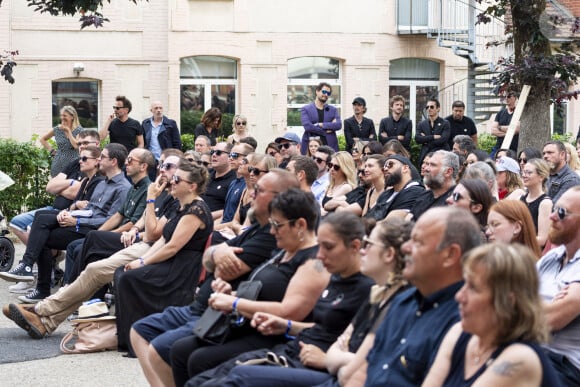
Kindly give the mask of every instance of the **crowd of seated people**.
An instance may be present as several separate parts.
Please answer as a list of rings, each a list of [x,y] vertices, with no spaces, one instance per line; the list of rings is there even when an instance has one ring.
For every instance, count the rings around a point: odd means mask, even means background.
[[[51,188],[64,198],[52,206],[13,220],[29,244],[20,264],[0,278],[31,284],[35,278],[31,267],[38,265],[36,285],[17,303],[6,303],[2,312],[36,340],[50,334],[86,301],[109,290],[114,296],[119,350],[137,358],[147,380],[152,386],[333,385],[568,385],[580,375],[580,285],[580,177],[569,147],[559,141],[548,141],[542,149],[526,148],[518,154],[500,148],[493,159],[477,148],[469,136],[458,135],[451,150],[428,151],[418,167],[400,140],[354,142],[348,151],[335,151],[315,138],[307,144],[307,155],[301,155],[300,138],[290,131],[270,140],[262,154],[248,134],[246,117],[238,115],[234,134],[226,142],[217,137],[218,119],[206,120],[192,150],[164,149],[157,162],[145,148],[128,151],[116,142],[99,149],[97,133],[78,133],[79,159],[51,180]],[[217,345],[193,333],[205,311],[213,309],[230,316],[229,336]],[[54,265],[54,250],[68,250],[65,285],[51,295],[50,273]],[[254,300],[238,297],[235,290],[245,281],[260,281],[261,289]],[[146,175],[158,163],[155,182]]]

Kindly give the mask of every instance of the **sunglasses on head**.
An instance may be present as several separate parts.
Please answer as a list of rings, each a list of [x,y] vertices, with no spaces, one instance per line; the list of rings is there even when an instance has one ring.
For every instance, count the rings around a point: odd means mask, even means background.
[[[254,167],[248,167],[248,172],[251,174],[259,176],[259,175],[263,173],[267,173],[270,171],[266,170],[262,170],[258,168]]]
[[[312,158],[315,162],[319,164],[323,162],[326,162],[326,160],[322,159],[323,158],[313,156]]]
[[[83,162],[87,162],[87,160],[92,159],[98,159],[95,157],[81,156],[79,160]]]
[[[237,159],[241,156],[246,156],[246,155],[242,153],[232,152],[229,155],[229,157],[233,159]]]
[[[279,145],[279,149],[289,149],[290,145],[291,146],[295,144],[292,142],[288,142],[280,144]]]
[[[321,90],[321,92],[323,95],[330,96],[332,92],[330,91],[325,90]]]
[[[557,215],[560,221],[566,220],[564,219],[569,216],[573,216],[578,215],[578,213],[574,213],[568,212],[568,210],[562,207],[554,207],[553,212],[555,212]]]
[[[330,162],[328,163],[327,164],[327,165],[329,169],[330,171],[330,169],[334,169],[334,171],[338,172],[341,168],[339,164],[335,164]]]
[[[228,154],[228,152],[221,150],[211,150],[209,154],[213,156],[214,154],[219,157],[220,156],[223,154]]]

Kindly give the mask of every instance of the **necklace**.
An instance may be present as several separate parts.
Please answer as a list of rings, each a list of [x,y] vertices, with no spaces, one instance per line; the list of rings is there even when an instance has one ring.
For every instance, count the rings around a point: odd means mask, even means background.
[[[489,357],[495,348],[496,347],[492,347],[483,350],[475,351],[475,347],[474,349],[475,353],[473,357],[473,361],[475,365],[479,365],[482,360],[486,360],[486,363],[494,359],[489,358]]]

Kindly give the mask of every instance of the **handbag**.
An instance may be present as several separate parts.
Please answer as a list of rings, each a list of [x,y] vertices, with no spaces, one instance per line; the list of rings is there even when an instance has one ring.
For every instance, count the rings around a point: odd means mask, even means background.
[[[116,349],[118,344],[117,339],[117,330],[115,320],[103,320],[99,321],[83,322],[77,324],[72,331],[66,334],[61,341],[60,346],[61,351],[66,354],[76,354],[97,352]]]
[[[227,314],[221,311],[208,307],[196,323],[193,329],[194,335],[211,344],[219,345],[224,343],[229,336],[233,325],[240,325],[239,322],[243,323],[243,318],[238,319],[237,314],[231,313]],[[252,300],[256,300],[262,287],[262,281],[243,281],[238,287],[236,291],[236,297]]]

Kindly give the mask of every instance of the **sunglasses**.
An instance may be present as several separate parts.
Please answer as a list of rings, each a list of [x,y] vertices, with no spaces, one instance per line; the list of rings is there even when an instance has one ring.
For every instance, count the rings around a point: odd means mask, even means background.
[[[527,163],[528,160],[524,158],[520,158],[519,161],[521,163]]]
[[[92,159],[96,159],[98,158],[94,157],[83,156],[78,159],[83,162],[87,162],[87,160]]]
[[[363,152],[362,155],[365,156],[369,156],[373,154],[374,153],[368,152]]]
[[[389,169],[396,165],[395,162],[391,161],[389,161],[384,164],[384,169]]]
[[[312,159],[319,164],[323,163],[321,162],[326,162],[326,160],[322,159],[323,158],[313,156]]]
[[[186,158],[187,161],[191,163],[195,162],[195,159],[193,158]]]
[[[296,144],[292,142],[285,142],[287,143],[279,144],[279,149],[289,149],[290,145],[291,146]]]
[[[464,197],[461,193],[457,192],[454,192],[452,196],[452,198],[454,202],[458,202],[460,200],[464,198]],[[469,199],[471,203],[475,203],[474,200],[470,199]]]
[[[160,165],[160,169],[162,170],[166,170],[166,171],[177,167],[178,166],[174,163],[164,163]]]
[[[321,92],[323,95],[330,96],[332,92],[330,91],[325,90],[321,90]]]
[[[436,109],[436,105],[427,105],[425,109]]]
[[[133,162],[134,161],[139,162],[137,163],[142,163],[142,161],[132,156],[128,156],[126,160],[126,163],[129,164]]]
[[[118,110],[124,108],[124,106],[119,107],[117,106],[113,106],[114,111],[115,110]]]
[[[197,161],[198,165],[202,165],[206,167],[208,167],[210,164],[210,162],[204,161]]]
[[[269,152],[268,154],[273,157],[275,157],[278,153],[279,155],[279,152],[271,151],[273,152]]]
[[[238,121],[237,123],[236,121],[236,126],[243,126],[247,124],[247,122],[245,121]]]
[[[221,150],[211,150],[210,153],[211,156],[215,155],[214,154],[219,157],[220,156],[223,154],[228,154],[228,152]]]
[[[351,154],[358,154],[359,152],[359,150],[355,148],[354,147],[351,151]]]
[[[359,169],[357,173],[358,174],[364,174],[365,172],[365,170],[363,169]]]
[[[241,156],[246,156],[246,154],[234,152],[231,152],[229,155],[229,157],[233,159],[237,159]]]
[[[243,158],[245,159],[242,159],[241,164],[243,165],[247,165],[249,162],[247,158]]]
[[[580,214],[576,213],[572,213],[568,212],[569,211],[562,207],[554,207],[553,212],[555,212],[557,215],[560,221],[566,220],[564,219],[569,216],[575,216]]]
[[[248,167],[248,172],[251,174],[258,176],[263,173],[267,173],[270,171],[266,170],[262,170],[258,168],[254,167]]]
[[[337,172],[341,169],[340,165],[332,163],[327,163],[327,165],[329,169],[329,170],[331,169],[335,169],[333,170]]]
[[[369,244],[371,246],[375,245],[383,247],[387,247],[384,244],[379,242],[373,241],[369,238],[366,236],[363,237],[362,249],[366,249],[365,250],[369,248]]]
[[[297,219],[293,219],[283,222],[278,222],[274,220],[271,218],[269,218],[268,221],[270,225],[273,229],[277,231],[283,226],[287,224],[295,221]]]
[[[192,184],[193,182],[187,180],[175,174],[174,176],[173,174],[172,180],[175,184],[179,184],[181,182],[185,182],[189,184]]]

